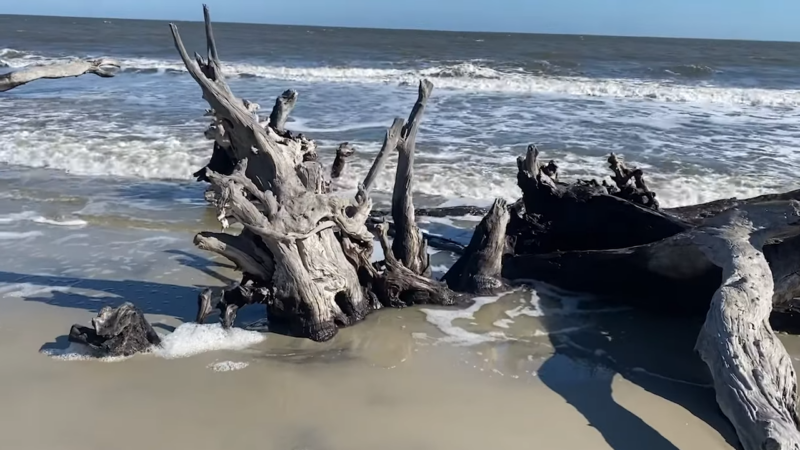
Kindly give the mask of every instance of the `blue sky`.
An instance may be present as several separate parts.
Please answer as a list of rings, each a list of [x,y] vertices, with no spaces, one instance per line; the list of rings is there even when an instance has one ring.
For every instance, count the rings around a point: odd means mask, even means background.
[[[718,38],[800,41],[800,29],[796,22],[800,16],[800,0],[399,0],[205,0],[211,7],[214,20],[221,21],[333,26],[554,33]],[[0,13],[178,20],[199,20],[202,0],[28,0],[24,1],[0,0]]]

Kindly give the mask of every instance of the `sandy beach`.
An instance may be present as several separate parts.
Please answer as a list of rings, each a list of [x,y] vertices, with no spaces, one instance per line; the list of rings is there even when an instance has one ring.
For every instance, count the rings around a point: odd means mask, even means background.
[[[189,323],[194,315],[197,286],[219,285],[235,274],[227,265],[191,248],[191,233],[170,228],[167,213],[159,223],[153,211],[149,227],[96,225],[62,213],[75,205],[62,202],[35,203],[29,200],[3,200],[0,227],[0,246],[4,254],[0,275],[3,311],[0,315],[0,400],[0,432],[10,449],[31,449],[242,448],[254,446],[275,450],[373,449],[471,449],[536,447],[550,449],[728,449],[735,440],[728,422],[719,413],[703,366],[692,350],[699,323],[657,318],[538,285],[494,298],[479,298],[470,308],[382,310],[324,344],[239,329],[224,333],[217,323],[200,326]],[[102,305],[127,301],[137,304],[166,339],[162,350],[122,360],[102,361],[86,358],[65,337],[72,323],[87,323]],[[263,319],[263,309],[255,306],[242,310],[239,326]],[[20,207],[46,209],[46,215],[36,219],[19,211]],[[791,352],[798,355],[798,341],[794,338],[784,340]]]

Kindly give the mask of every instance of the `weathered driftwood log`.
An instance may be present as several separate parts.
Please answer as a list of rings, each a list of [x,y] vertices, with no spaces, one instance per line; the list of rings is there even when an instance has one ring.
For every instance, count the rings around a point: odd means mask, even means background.
[[[149,350],[153,345],[160,345],[161,341],[158,335],[145,318],[141,310],[131,303],[127,302],[116,308],[104,307],[92,321],[92,328],[74,324],[68,336],[70,341],[86,345],[100,357],[128,356]]]
[[[557,182],[537,168],[538,151],[531,146],[525,158],[520,158],[518,180],[523,193],[522,203],[512,207],[512,218],[508,231],[510,248],[505,257],[502,275],[511,280],[538,279],[566,289],[593,293],[631,302],[641,307],[680,313],[701,313],[706,311],[713,293],[719,285],[720,269],[701,256],[695,246],[686,244],[684,233],[733,208],[773,201],[800,200],[800,191],[762,196],[743,200],[731,199],[667,210],[641,206],[608,193],[598,183],[581,181],[571,184]],[[800,296],[800,257],[794,253],[800,248],[800,238],[773,239],[763,248],[775,281],[774,303],[776,310],[786,311],[794,307],[793,298]]]
[[[745,450],[800,449],[800,417],[797,412],[798,394],[796,377],[791,358],[773,332],[769,322],[773,296],[773,275],[761,248],[772,238],[783,238],[800,234],[800,203],[792,200],[766,203],[756,203],[732,209],[707,221],[705,225],[689,233],[693,244],[703,253],[710,262],[722,269],[721,286],[713,296],[707,318],[698,338],[696,349],[709,368],[714,381],[718,404],[734,426]]]
[[[72,62],[28,66],[21,69],[7,73],[0,74],[0,93],[40,79],[56,79],[81,76],[87,74],[93,74],[103,77],[113,77],[121,67],[120,63],[114,59],[106,58],[98,58],[100,59],[70,61]]]
[[[238,309],[247,304],[261,303],[266,305],[271,326],[279,326],[292,334],[323,340],[333,338],[339,326],[351,325],[379,306],[405,306],[421,303],[449,304],[459,298],[443,284],[423,277],[430,267],[425,242],[414,222],[411,183],[415,138],[432,85],[427,80],[420,84],[419,97],[406,126],[396,133],[397,121],[387,134],[384,155],[399,148],[398,182],[393,197],[395,224],[404,224],[384,262],[372,265],[373,236],[367,228],[372,203],[365,187],[360,188],[355,199],[344,199],[329,194],[312,141],[283,129],[287,117],[297,98],[296,92],[288,91],[277,100],[271,119],[267,124],[259,123],[253,104],[235,97],[224,79],[207,7],[204,8],[208,53],[207,59],[189,57],[175,25],[170,25],[177,50],[190,74],[200,86],[215,121],[207,135],[215,140],[215,150],[225,151],[230,170],[222,174],[206,166],[203,176],[213,185],[207,196],[217,207],[223,229],[235,222],[245,227],[239,236],[216,233],[200,233],[194,241],[199,247],[227,257],[244,273],[242,281],[223,291],[205,290],[199,296],[198,321],[203,321],[215,308],[220,310],[224,326],[231,326]],[[371,184],[385,157],[379,155],[364,186]]]

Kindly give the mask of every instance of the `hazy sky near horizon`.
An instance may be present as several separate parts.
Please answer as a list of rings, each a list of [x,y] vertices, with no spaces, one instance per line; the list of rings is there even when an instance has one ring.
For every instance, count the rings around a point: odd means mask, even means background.
[[[214,21],[309,25],[480,31],[656,36],[800,41],[800,28],[795,24],[800,12],[800,0],[475,0],[287,0],[205,0],[211,8]],[[201,0],[30,0],[22,1],[0,0],[0,14],[20,14],[173,20],[202,20]]]

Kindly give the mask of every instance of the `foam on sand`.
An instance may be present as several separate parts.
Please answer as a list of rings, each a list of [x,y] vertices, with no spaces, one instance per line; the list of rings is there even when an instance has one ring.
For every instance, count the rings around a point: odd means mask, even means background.
[[[630,309],[625,307],[581,308],[582,304],[592,302],[592,297],[564,292],[550,287],[540,286],[542,295],[557,298],[560,306],[545,306],[538,292],[528,288],[517,289],[497,296],[476,298],[475,303],[465,309],[422,309],[428,321],[440,330],[445,335],[434,342],[460,346],[471,346],[491,342],[515,341],[523,338],[514,335],[514,326],[517,318],[524,316],[537,319],[546,316],[582,316],[622,312]],[[490,325],[498,330],[484,332],[473,332],[453,323],[458,320],[476,321],[476,314],[485,306],[499,301],[507,296],[513,296],[519,304],[503,312],[505,317],[495,319]],[[543,337],[556,334],[567,334],[579,331],[586,327],[582,324],[559,329],[533,330],[532,337]],[[532,334],[526,331],[526,337]]]
[[[51,357],[56,360],[65,361],[89,361],[112,362],[118,362],[131,358],[123,356],[115,357],[106,357],[98,358],[89,347],[81,344],[70,342],[66,348],[60,349],[52,348],[42,349],[41,353]]]
[[[480,310],[483,306],[497,302],[503,295],[499,296],[483,297],[478,297],[474,299],[474,303],[466,309],[422,309],[422,312],[426,314],[427,321],[437,327],[446,336],[438,340],[439,342],[453,345],[468,346],[489,342],[508,339],[504,332],[492,332],[484,334],[475,333],[464,329],[453,324],[454,320],[463,319],[474,320],[474,314]]]
[[[162,345],[154,349],[154,354],[165,359],[172,359],[183,358],[203,353],[220,350],[242,350],[265,340],[265,336],[260,333],[236,328],[224,329],[220,323],[203,325],[191,323],[181,324],[174,332],[162,338]]]
[[[75,227],[83,227],[87,225],[86,221],[79,219],[66,219],[62,220],[49,218],[43,216],[33,211],[24,211],[17,213],[13,213],[0,216],[0,224],[4,225],[8,225],[27,221],[36,223],[56,226]]]
[[[243,362],[225,361],[210,364],[206,367],[216,372],[225,372],[241,370],[249,366],[249,363]]]

